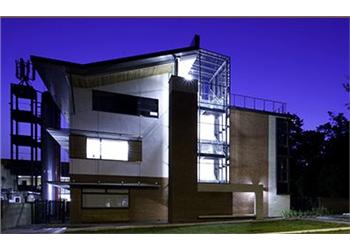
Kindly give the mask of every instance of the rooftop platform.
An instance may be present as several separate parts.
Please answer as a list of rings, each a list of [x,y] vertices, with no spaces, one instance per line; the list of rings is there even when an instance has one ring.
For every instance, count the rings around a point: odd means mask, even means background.
[[[270,113],[274,114],[287,115],[287,104],[283,102],[268,99],[262,98],[243,95],[237,94],[232,94],[231,97],[231,108],[243,109],[252,111]]]

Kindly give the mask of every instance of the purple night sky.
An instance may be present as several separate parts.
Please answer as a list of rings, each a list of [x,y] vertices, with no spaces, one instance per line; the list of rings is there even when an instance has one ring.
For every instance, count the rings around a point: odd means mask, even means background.
[[[300,18],[296,19],[288,18],[215,18],[169,18],[163,19],[147,18],[120,19],[96,18],[87,19],[77,18],[1,18],[1,158],[9,158],[9,104],[10,82],[16,82],[14,60],[23,57],[27,60],[30,55],[35,55],[82,63],[104,60],[188,46],[194,34],[201,35],[201,47],[231,56],[231,79],[232,93],[254,96],[287,102],[287,110],[300,116],[304,121],[304,129],[312,129],[328,120],[327,111],[348,113],[345,107],[348,97],[342,86],[349,75],[349,19],[333,18],[328,19]],[[41,80],[37,79],[34,86],[38,89],[45,90]]]

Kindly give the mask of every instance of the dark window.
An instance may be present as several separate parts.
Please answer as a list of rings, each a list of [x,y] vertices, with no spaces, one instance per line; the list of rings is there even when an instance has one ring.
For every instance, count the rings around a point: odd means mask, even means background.
[[[115,208],[129,208],[129,194],[128,190],[121,190],[99,189],[82,189],[81,198],[81,207],[84,208],[98,208],[102,209]]]
[[[288,143],[288,120],[283,118],[277,118],[276,121],[276,161],[277,173],[276,177],[277,187],[277,194],[289,194],[289,176]]]
[[[115,113],[140,116],[151,117],[158,117],[158,100],[156,99],[135,96],[109,92],[93,90],[92,97],[93,106],[93,110],[97,111],[101,111]]]
[[[281,146],[287,146],[288,128],[287,120],[282,118],[277,118],[276,120],[277,138],[277,144]]]

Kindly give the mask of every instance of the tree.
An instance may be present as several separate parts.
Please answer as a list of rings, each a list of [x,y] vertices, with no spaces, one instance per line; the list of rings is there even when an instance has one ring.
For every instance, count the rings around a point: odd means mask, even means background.
[[[343,113],[335,114],[329,111],[330,121],[318,127],[317,130],[325,135],[322,163],[320,166],[319,181],[319,191],[321,196],[336,197],[349,197],[349,122]]]
[[[349,81],[350,77],[349,76],[348,82],[343,84],[343,86],[345,90],[348,94],[350,94],[350,82]],[[347,103],[346,104],[347,107],[350,111],[350,102],[349,102]],[[348,95],[348,101],[350,98]]]
[[[329,111],[330,121],[320,126],[314,131],[302,131],[302,120],[295,115],[291,115],[290,124],[289,144],[290,146],[290,170],[291,196],[299,196],[317,197],[321,196],[330,197],[348,197],[349,193],[349,122],[342,113],[335,115]]]

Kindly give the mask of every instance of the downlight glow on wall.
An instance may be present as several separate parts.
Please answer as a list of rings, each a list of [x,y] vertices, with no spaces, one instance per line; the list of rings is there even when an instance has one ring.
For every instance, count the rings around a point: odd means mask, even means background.
[[[196,55],[192,55],[190,56],[183,57],[179,59],[179,68],[178,75],[185,78],[185,79],[189,81],[194,79],[193,78],[189,73],[196,59]]]

